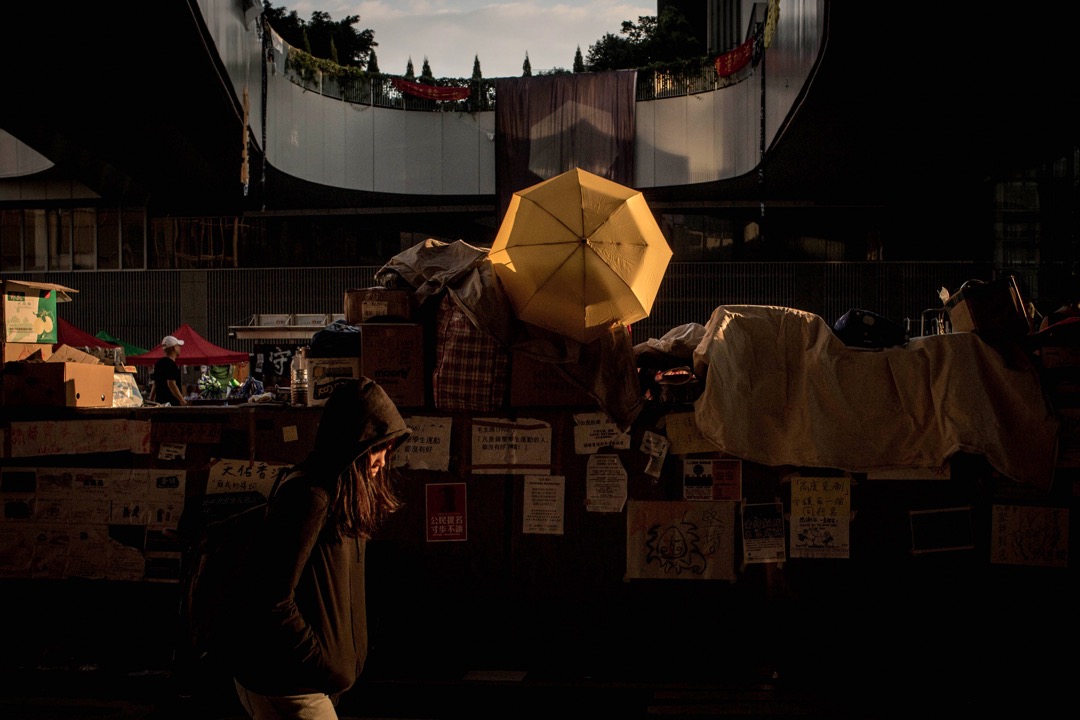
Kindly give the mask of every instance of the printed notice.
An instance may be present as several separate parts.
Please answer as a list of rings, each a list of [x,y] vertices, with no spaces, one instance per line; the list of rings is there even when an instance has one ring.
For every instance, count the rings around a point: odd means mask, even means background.
[[[525,476],[524,481],[523,506],[523,524],[522,533],[527,534],[540,534],[563,535],[564,529],[565,476]]]
[[[573,417],[575,425],[574,430],[575,453],[580,455],[593,454],[603,448],[626,449],[630,447],[630,437],[629,433],[621,431],[613,421],[603,412],[591,412],[589,413],[575,413]]]
[[[394,467],[408,467],[412,469],[447,471],[449,467],[449,456],[452,419],[448,417],[411,417],[404,420],[412,432],[409,438],[401,447],[395,449],[392,462]]]
[[[425,487],[426,542],[461,541],[467,540],[467,503],[466,484],[461,482],[455,483],[429,483]]]
[[[742,504],[743,563],[758,563],[784,562],[786,556],[785,545],[785,526],[782,503],[778,501],[767,503],[756,503]]]
[[[702,459],[684,459],[684,500],[728,500],[739,501],[742,497],[742,461],[737,459],[702,458]]]
[[[791,480],[790,552],[791,558],[849,558],[850,488],[850,478],[845,476],[835,477],[810,477],[794,476]]]
[[[504,419],[474,419],[472,425],[472,471],[477,474],[511,474],[532,475],[550,471],[552,431],[550,423],[529,419],[512,420]]]
[[[627,499],[627,474],[616,454],[596,454],[589,457],[586,472],[586,510],[590,512],[621,512]]]

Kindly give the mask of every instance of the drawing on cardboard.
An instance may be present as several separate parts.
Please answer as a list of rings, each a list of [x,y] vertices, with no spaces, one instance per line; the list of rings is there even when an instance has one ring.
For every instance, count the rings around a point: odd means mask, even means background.
[[[627,506],[627,579],[721,579],[734,580],[734,501],[628,501]]]

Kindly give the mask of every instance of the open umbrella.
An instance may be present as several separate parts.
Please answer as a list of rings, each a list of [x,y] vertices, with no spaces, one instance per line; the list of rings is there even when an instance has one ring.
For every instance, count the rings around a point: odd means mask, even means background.
[[[628,324],[648,316],[672,252],[640,192],[578,168],[514,193],[488,256],[518,318],[586,344],[604,335],[616,324]]]

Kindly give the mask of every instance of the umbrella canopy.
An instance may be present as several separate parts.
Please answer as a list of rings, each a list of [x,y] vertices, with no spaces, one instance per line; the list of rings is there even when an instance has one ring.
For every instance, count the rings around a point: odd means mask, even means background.
[[[57,343],[53,344],[55,348],[63,344],[74,348],[91,347],[112,348],[120,347],[116,344],[108,342],[86,332],[62,318],[57,317]]]
[[[241,363],[248,363],[249,353],[226,350],[209,342],[188,325],[184,323],[171,334],[184,342],[177,364],[182,366],[201,365],[219,365]],[[127,358],[130,364],[152,366],[165,355],[160,344],[153,349],[145,353]]]
[[[147,349],[125,342],[105,331],[98,331],[94,336],[104,341],[121,347],[124,349],[126,357],[148,353]]]
[[[614,324],[628,324],[648,316],[672,253],[641,192],[577,168],[514,194],[488,256],[518,318],[586,344],[606,334]]]

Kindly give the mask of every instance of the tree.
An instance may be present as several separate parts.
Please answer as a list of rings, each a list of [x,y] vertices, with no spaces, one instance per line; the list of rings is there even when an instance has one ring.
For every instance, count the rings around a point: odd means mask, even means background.
[[[480,62],[478,58],[478,55],[474,55],[474,61],[471,79],[474,81],[478,81],[482,79],[482,75]]]
[[[637,22],[623,21],[619,36],[607,33],[589,48],[587,62],[589,69],[595,71],[640,68],[655,64],[678,62],[700,57],[706,54],[706,49],[695,36],[683,14],[673,5],[667,5],[659,16],[639,16]]]
[[[579,45],[575,53],[572,69],[574,73],[578,73],[585,72],[585,68],[582,53]]]
[[[526,50],[525,58],[522,67],[522,77],[527,77],[532,76],[532,70],[531,63],[528,56],[528,52]]]
[[[421,82],[425,82],[434,83],[434,77],[427,57],[425,56],[423,61],[420,79]]]
[[[408,59],[405,73],[404,78],[410,81],[415,80],[415,76],[413,62],[410,55]]]
[[[373,48],[369,55],[367,66],[367,73],[380,73],[378,62],[375,50]]]
[[[374,31],[370,29],[358,30],[354,27],[360,20],[360,15],[350,15],[339,21],[334,21],[327,12],[314,11],[309,21],[302,20],[295,11],[286,12],[285,7],[274,7],[269,0],[263,0],[264,17],[270,25],[287,43],[308,53],[317,58],[333,61],[344,66],[363,68],[369,61],[370,54],[378,44],[374,39]]]

